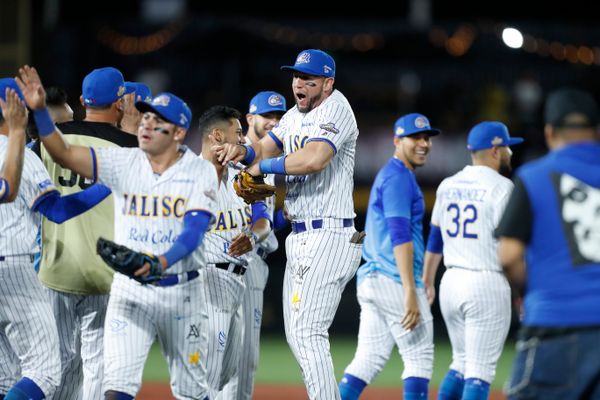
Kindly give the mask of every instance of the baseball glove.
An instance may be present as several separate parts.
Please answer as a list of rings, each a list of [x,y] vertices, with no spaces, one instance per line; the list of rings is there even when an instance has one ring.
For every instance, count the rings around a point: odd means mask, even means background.
[[[151,283],[160,280],[163,269],[160,261],[157,256],[142,253],[134,251],[124,246],[115,243],[100,237],[97,242],[97,252],[100,256],[112,269],[125,275],[143,284]],[[151,267],[148,276],[135,276],[135,272],[142,267],[147,261]]]
[[[263,176],[254,176],[248,173],[247,170],[241,170],[234,178],[234,187],[236,192],[246,203],[251,204],[257,201],[262,201],[275,194],[275,186],[265,183]]]

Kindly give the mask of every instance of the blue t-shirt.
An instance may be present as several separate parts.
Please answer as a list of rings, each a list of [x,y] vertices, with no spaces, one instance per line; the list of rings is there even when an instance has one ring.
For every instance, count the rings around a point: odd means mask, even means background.
[[[600,144],[585,143],[572,145],[550,153],[541,159],[525,165],[517,172],[525,187],[533,216],[530,237],[526,252],[527,271],[526,294],[524,300],[524,325],[550,327],[600,325]]]
[[[424,243],[422,231],[422,221],[424,214],[424,204],[423,195],[416,181],[414,173],[404,165],[402,161],[392,158],[378,173],[371,190],[366,220],[366,236],[363,251],[363,258],[367,261],[359,269],[357,273],[357,281],[359,285],[368,273],[377,271],[401,283],[399,271],[395,260],[388,222],[390,218],[405,218],[410,221],[410,230],[413,246],[413,268],[416,287],[423,287],[422,274],[424,251]]]

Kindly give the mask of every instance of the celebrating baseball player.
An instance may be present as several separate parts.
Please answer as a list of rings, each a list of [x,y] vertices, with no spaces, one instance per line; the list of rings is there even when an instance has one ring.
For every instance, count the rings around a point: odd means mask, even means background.
[[[362,246],[358,241],[358,234],[354,228],[353,220],[355,216],[352,196],[355,147],[358,133],[355,117],[348,101],[334,86],[336,67],[333,58],[321,50],[310,49],[300,52],[294,65],[281,68],[293,72],[292,87],[296,105],[284,114],[280,122],[259,142],[248,145],[224,145],[215,147],[221,162],[242,161],[250,166],[247,171],[254,176],[265,174],[285,175],[287,190],[285,204],[292,220],[292,232],[286,241],[287,265],[284,279],[283,298],[285,328],[287,340],[302,370],[306,388],[311,399],[340,399],[329,349],[328,330],[334,318],[343,290],[356,271],[360,262]]]
[[[258,364],[260,344],[260,333],[263,309],[263,294],[269,274],[268,266],[265,261],[268,254],[276,250],[279,245],[275,234],[271,231],[265,240],[257,244],[255,251],[247,255],[248,267],[244,277],[246,288],[241,304],[242,314],[243,335],[239,351],[239,359],[237,373],[222,390],[223,399],[240,400],[251,400],[252,396],[256,371]],[[254,96],[251,100],[246,118],[249,127],[245,139],[246,144],[256,143],[274,127],[286,111],[286,100],[281,94],[270,91],[263,91]],[[274,195],[265,200],[268,218],[273,221],[274,205]],[[271,174],[264,179],[268,183],[274,186],[274,175]]]
[[[40,251],[36,239],[40,213],[56,223],[61,223],[84,212],[106,198],[111,192],[105,187],[96,184],[85,191],[62,197],[52,183],[46,170],[36,155],[24,146],[27,117],[27,111],[22,101],[23,95],[13,78],[0,79],[0,107],[2,111],[0,118],[0,162],[2,166],[2,177],[0,181],[0,204],[0,215],[0,328],[0,398],[15,399],[35,399],[50,398],[59,384],[60,378],[60,363],[58,334],[52,309],[33,268],[34,254]]]
[[[450,369],[441,384],[438,398],[442,400],[487,399],[490,385],[494,379],[496,364],[501,354],[510,325],[511,313],[510,288],[499,263],[497,253],[497,242],[493,236],[513,187],[512,182],[500,174],[510,172],[512,152],[508,146],[523,142],[522,138],[510,137],[507,127],[502,122],[486,121],[474,126],[469,133],[467,147],[471,152],[472,164],[442,181],[437,190],[425,260],[424,276],[431,304],[435,296],[434,281],[437,269],[443,255],[446,269],[440,284],[440,306],[450,339],[453,353]]]
[[[106,262],[121,272],[114,275],[106,317],[104,340],[104,387],[106,399],[133,399],[140,387],[144,363],[151,345],[157,336],[169,366],[173,395],[179,399],[203,399],[207,397],[205,358],[207,349],[206,334],[207,317],[202,280],[198,269],[205,266],[204,255],[199,246],[209,225],[214,219],[213,213],[218,185],[214,167],[208,162],[200,159],[181,144],[191,123],[191,110],[181,99],[170,93],[160,93],[149,103],[137,102],[136,107],[144,113],[138,132],[139,149],[87,147],[69,144],[51,121],[44,103],[44,90],[36,70],[26,65],[19,70],[21,79],[19,83],[29,106],[33,109],[41,140],[51,156],[60,164],[84,177],[101,181],[112,190],[115,197],[115,240],[119,245],[106,240],[99,241],[97,250]]]
[[[99,237],[112,239],[114,234],[114,204],[112,195],[96,207],[66,224],[57,225],[45,217],[42,221],[42,240],[43,252],[40,264],[39,279],[46,288],[58,326],[61,361],[61,383],[53,397],[58,400],[102,397],[104,324],[113,272],[96,253],[96,242]],[[123,115],[123,96],[125,91],[123,77],[120,71],[112,66],[93,70],[83,78],[81,101],[87,113],[83,121],[71,121],[57,124],[65,140],[72,144],[105,147],[137,147],[137,137],[116,128]],[[35,146],[34,150],[39,154],[57,189],[64,194],[78,193],[91,185],[90,181],[55,162],[43,146]]]
[[[342,400],[357,400],[361,393],[383,368],[388,359],[395,344],[404,363],[403,380],[404,399],[427,399],[428,385],[433,369],[433,321],[421,276],[423,263],[424,245],[422,233],[422,221],[425,209],[423,195],[416,181],[413,170],[424,165],[431,146],[431,137],[439,134],[440,130],[432,129],[427,118],[423,114],[413,113],[398,118],[394,127],[394,156],[378,173],[371,191],[366,220],[366,239],[363,256],[366,262],[357,271],[357,295],[361,310],[357,350],[354,358],[347,368],[339,386]]]
[[[216,222],[205,238],[205,249],[207,261],[205,291],[208,307],[209,320],[208,349],[207,357],[208,381],[211,392],[215,394],[235,375],[238,367],[242,334],[241,303],[246,288],[244,276],[249,268],[247,254],[251,254],[256,245],[266,239],[271,229],[271,224],[264,202],[255,203],[251,206],[236,194],[234,187],[234,177],[238,170],[222,165],[211,147],[220,144],[229,143],[233,144],[240,143],[242,139],[241,114],[235,109],[224,106],[214,106],[203,113],[199,120],[199,131],[202,135],[203,141],[201,157],[212,162],[216,169],[220,184],[217,194]]]

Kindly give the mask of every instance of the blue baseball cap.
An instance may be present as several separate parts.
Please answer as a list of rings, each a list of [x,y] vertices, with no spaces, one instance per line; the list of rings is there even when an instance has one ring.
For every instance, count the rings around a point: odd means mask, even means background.
[[[124,79],[122,74],[118,69],[111,67],[105,67],[103,68],[95,69],[84,78],[82,86],[82,95],[85,105],[92,106],[105,106],[113,103],[122,97],[125,93]]]
[[[427,133],[431,136],[435,136],[441,133],[440,130],[431,128],[429,121],[424,115],[417,113],[411,113],[401,117],[395,122],[394,129],[394,133],[395,137],[404,137],[424,132]]]
[[[146,84],[139,82],[133,82],[127,81],[124,82],[125,90],[125,95],[135,92],[136,96],[136,100],[139,95],[142,101],[148,102],[148,103],[152,101],[152,96],[150,88]]]
[[[510,137],[508,129],[505,124],[495,121],[484,121],[474,126],[469,133],[467,143],[467,148],[472,151],[474,151],[491,148],[497,146],[509,146],[518,144],[523,142],[525,139],[518,137]]]
[[[321,50],[313,49],[310,49],[301,51],[296,59],[294,66],[282,66],[280,70],[287,71],[294,71],[316,76],[331,77],[335,77],[335,71],[336,69],[335,62],[330,55]]]
[[[258,115],[267,113],[272,112],[277,112],[286,113],[286,101],[284,97],[280,94],[276,92],[272,91],[263,91],[255,95],[250,102],[249,107],[249,113],[254,115]]]
[[[24,101],[24,97],[22,92],[16,82],[14,78],[0,78],[0,98],[2,98],[2,100],[6,101],[5,93],[7,88],[10,88],[16,91],[20,99]],[[2,112],[0,107],[0,113]]]
[[[188,105],[180,98],[171,93],[163,92],[154,97],[151,102],[139,101],[135,102],[135,107],[141,112],[152,112],[157,114],[167,121],[184,128],[189,129],[192,117],[192,112]]]

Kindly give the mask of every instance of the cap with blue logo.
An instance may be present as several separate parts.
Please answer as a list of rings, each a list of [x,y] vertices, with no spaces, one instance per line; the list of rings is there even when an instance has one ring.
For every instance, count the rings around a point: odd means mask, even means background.
[[[105,67],[103,68],[95,69],[84,78],[82,86],[82,95],[85,106],[105,106],[113,103],[122,97],[125,93],[124,79],[122,74],[118,69],[111,67]]]
[[[5,93],[7,88],[13,89],[18,95],[20,99],[24,101],[24,97],[22,92],[16,82],[14,78],[0,78],[0,98],[2,98],[2,100],[6,101],[6,98]],[[1,112],[1,107],[0,109],[0,114]]]
[[[136,108],[141,112],[152,112],[157,114],[162,118],[167,121],[184,128],[189,129],[191,123],[192,115],[191,109],[189,107],[182,99],[171,93],[163,92],[154,97],[151,102],[139,101],[135,103]]]
[[[335,71],[336,69],[335,62],[330,55],[321,50],[315,49],[308,49],[299,53],[293,66],[282,66],[280,70],[289,71],[294,71],[303,73],[308,75],[328,77],[335,77]]]
[[[152,101],[152,97],[150,88],[146,84],[139,82],[133,82],[127,81],[124,83],[125,89],[125,95],[130,94],[135,92],[136,98],[140,97],[142,101],[148,102],[148,103]]]
[[[441,133],[441,131],[437,129],[431,128],[429,121],[424,115],[417,113],[411,113],[401,117],[395,122],[394,129],[394,133],[395,137],[403,137],[421,133],[429,133],[430,136],[435,136]]]
[[[276,92],[272,91],[263,91],[255,95],[250,102],[249,107],[249,113],[254,115],[258,115],[273,112],[277,112],[286,113],[286,101],[284,97],[280,94]]]
[[[509,146],[518,144],[523,142],[525,139],[518,137],[510,137],[508,129],[505,124],[495,121],[485,121],[476,125],[470,130],[467,141],[467,148],[472,151],[476,151],[491,148],[497,146]]]

